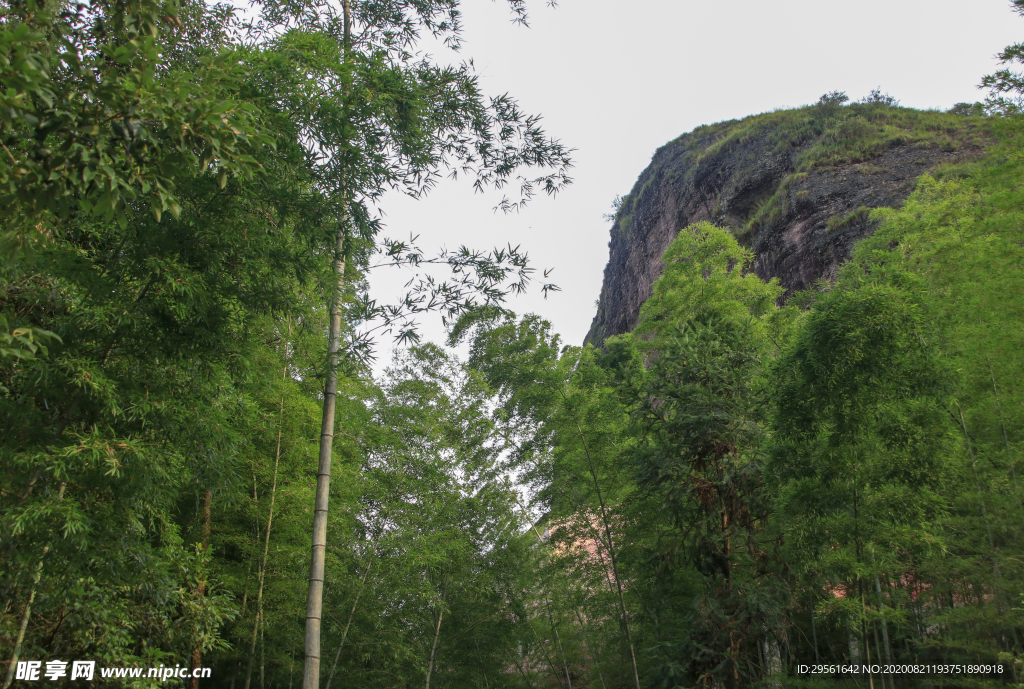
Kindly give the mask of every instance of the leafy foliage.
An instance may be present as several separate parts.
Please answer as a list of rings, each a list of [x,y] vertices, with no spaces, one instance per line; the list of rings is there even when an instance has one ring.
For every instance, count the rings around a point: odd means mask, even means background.
[[[1024,108],[1024,75],[1011,69],[1005,68],[982,78],[981,88],[988,88],[990,93],[985,102],[986,109],[990,112],[1006,115],[1020,114]],[[1024,63],[1024,43],[1017,43],[1008,46],[997,55],[1002,64]],[[1011,0],[1011,5],[1018,14],[1024,15],[1024,4],[1019,0]]]
[[[0,73],[4,102],[0,179],[5,207],[0,292],[0,459],[5,469],[0,486],[0,631],[16,659],[90,658],[108,666],[211,665],[223,683],[246,682],[246,667],[258,667],[259,682],[282,682],[303,658],[295,621],[306,597],[294,574],[306,567],[314,475],[308,464],[328,363],[319,344],[329,318],[322,293],[333,289],[334,238],[346,212],[350,217],[344,332],[359,355],[358,321],[377,316],[412,340],[408,315],[442,309],[452,317],[477,302],[497,304],[533,278],[528,258],[514,246],[487,253],[466,248],[430,258],[411,243],[380,242],[370,205],[389,186],[422,194],[446,165],[497,187],[518,180],[514,204],[567,183],[568,153],[507,97],[489,100],[480,93],[470,68],[439,69],[407,53],[419,29],[453,31],[424,4],[408,10],[425,23],[413,31],[375,3],[358,3],[357,19],[373,29],[355,61],[345,61],[337,26],[325,14],[309,15],[301,30],[281,28],[301,14],[301,8],[265,5],[257,26],[242,27],[229,8],[142,2],[80,5],[7,4],[0,24]],[[488,530],[446,552],[456,569],[442,577],[475,576],[504,557],[512,573],[492,580],[515,581],[515,518],[492,523],[488,515],[511,500],[500,482],[469,501],[459,494],[461,474],[444,465],[456,431],[419,441],[385,436],[382,398],[356,356],[345,356],[340,370],[334,499],[351,508],[332,515],[329,605],[357,607],[354,582],[385,587],[425,571],[387,531],[355,507],[386,481],[363,460],[388,444],[406,454],[419,446],[438,474],[411,489],[416,501],[444,488],[450,521],[417,547],[429,550],[472,522]],[[448,281],[424,275],[402,305],[380,305],[358,295],[373,254],[381,252],[384,264],[441,265],[456,276]],[[469,598],[453,597],[446,624],[473,629],[475,600],[491,606],[488,619],[504,617],[505,600],[481,584],[453,584]],[[414,677],[426,663],[417,633],[382,654],[404,653]],[[363,547],[369,535],[383,536],[379,559],[391,559],[378,581],[366,576],[374,554]],[[413,532],[423,514],[406,506],[403,535]],[[420,613],[450,603],[422,592]],[[551,164],[556,172],[524,177],[522,166]],[[434,660],[439,673],[454,667],[443,654]],[[475,406],[452,424],[484,415]],[[332,608],[329,635],[342,628]]]

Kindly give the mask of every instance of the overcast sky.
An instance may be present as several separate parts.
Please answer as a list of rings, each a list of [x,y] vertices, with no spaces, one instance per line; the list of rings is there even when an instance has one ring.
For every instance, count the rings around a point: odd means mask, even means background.
[[[454,63],[472,57],[486,93],[513,95],[527,113],[541,113],[546,131],[574,150],[574,184],[555,198],[536,198],[529,207],[511,216],[491,211],[499,197],[473,193],[467,182],[444,182],[423,201],[392,194],[382,204],[388,237],[419,235],[423,248],[465,245],[485,249],[511,242],[529,253],[537,269],[555,268],[551,277],[563,290],[543,300],[538,289],[509,303],[516,312],[536,312],[551,321],[566,343],[581,344],[593,317],[608,254],[609,224],[603,219],[616,195],[627,193],[658,147],[697,126],[815,102],[824,92],[840,89],[856,100],[878,86],[908,107],[946,109],[958,102],[983,100],[978,81],[997,67],[995,54],[1008,44],[1024,39],[1024,19],[1010,10],[1008,0],[864,0],[854,3],[817,0],[734,0],[730,3],[711,0],[560,0],[557,8],[530,1],[530,28],[513,25],[506,2],[464,1],[465,43],[458,55],[436,45],[428,47],[437,62]],[[394,299],[409,276],[380,271],[371,277],[371,295],[380,300]],[[424,337],[440,341],[443,335],[438,321],[424,318]],[[381,358],[386,361],[389,344],[382,341]]]

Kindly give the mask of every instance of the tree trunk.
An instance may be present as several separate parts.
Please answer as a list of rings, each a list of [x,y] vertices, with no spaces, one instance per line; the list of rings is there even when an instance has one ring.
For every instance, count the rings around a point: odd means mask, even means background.
[[[244,689],[249,689],[255,653],[257,631],[262,625],[262,598],[269,548],[269,543],[276,493],[276,483],[281,452],[281,446],[283,419],[284,395],[282,392],[279,409],[279,427],[277,438],[276,450],[267,525],[264,538],[264,550],[258,578],[257,609],[249,655]],[[284,367],[283,376],[287,377],[287,366]],[[263,671],[261,661],[261,687]]]
[[[439,610],[432,647],[427,669],[426,678],[425,689],[429,689],[431,677],[433,671],[438,643],[443,613],[443,605],[440,605]]]
[[[335,281],[330,304],[330,327],[327,363],[328,367],[325,386],[313,526],[311,562],[308,587],[305,629],[305,662],[302,689],[319,689],[322,611],[329,487],[335,422],[339,356],[341,336],[341,308],[344,284],[345,258],[344,251],[349,212],[346,207],[337,232],[335,250],[334,271]],[[344,24],[344,61],[348,63],[351,45],[351,14],[349,0],[343,0]],[[347,193],[343,202],[348,203]]]

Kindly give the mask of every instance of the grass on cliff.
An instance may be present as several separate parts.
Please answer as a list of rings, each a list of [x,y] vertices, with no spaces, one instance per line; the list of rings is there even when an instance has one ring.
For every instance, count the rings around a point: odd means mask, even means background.
[[[848,106],[828,108],[817,105],[756,115],[741,120],[712,125],[707,133],[715,140],[708,145],[701,127],[693,132],[698,148],[692,148],[694,165],[714,164],[737,148],[760,138],[765,138],[771,154],[797,153],[796,172],[805,172],[816,166],[863,162],[882,154],[888,148],[905,145],[956,150],[966,145],[983,145],[992,126],[989,118],[969,117],[936,111],[926,111],[875,104],[856,103]]]
[[[827,109],[817,106],[760,115],[737,122],[736,128],[697,158],[698,165],[716,162],[735,148],[763,136],[774,154],[794,153],[797,171],[783,180],[773,194],[762,202],[747,221],[741,233],[746,234],[777,221],[789,212],[790,186],[806,176],[811,168],[852,163],[863,163],[881,155],[890,148],[909,145],[952,151],[968,146],[981,147],[992,137],[992,120],[936,111],[925,111],[874,104],[855,104]],[[848,216],[832,219],[829,224],[830,231],[867,216],[863,208]]]
[[[805,176],[813,167],[870,161],[892,147],[908,145],[952,151],[965,147],[984,146],[992,136],[993,118],[973,117],[936,111],[923,111],[875,103],[869,104],[856,103],[846,106],[808,106],[796,109],[780,110],[700,127],[674,140],[661,149],[680,146],[684,148],[682,164],[690,178],[717,166],[743,146],[756,145],[761,153],[794,155],[795,173],[782,182],[772,196],[762,202],[749,219],[745,230],[749,231],[780,217],[787,211],[789,185]],[[621,235],[628,231],[636,206],[652,186],[659,165],[657,153],[652,165],[638,180],[617,214],[612,230]]]

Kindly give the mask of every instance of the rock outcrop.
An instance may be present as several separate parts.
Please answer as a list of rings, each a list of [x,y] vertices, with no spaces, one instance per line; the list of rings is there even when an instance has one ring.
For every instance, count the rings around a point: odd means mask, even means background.
[[[867,212],[874,207],[896,207],[909,195],[920,175],[981,154],[985,141],[976,118],[874,105],[823,108],[819,106],[771,113],[700,128],[660,148],[615,215],[598,311],[585,341],[600,345],[609,336],[630,331],[638,321],[640,308],[663,270],[661,256],[681,229],[694,222],[709,221],[730,230],[755,253],[754,271],[764,280],[777,277],[788,293],[834,277],[837,267],[849,257],[854,242],[874,231]]]

